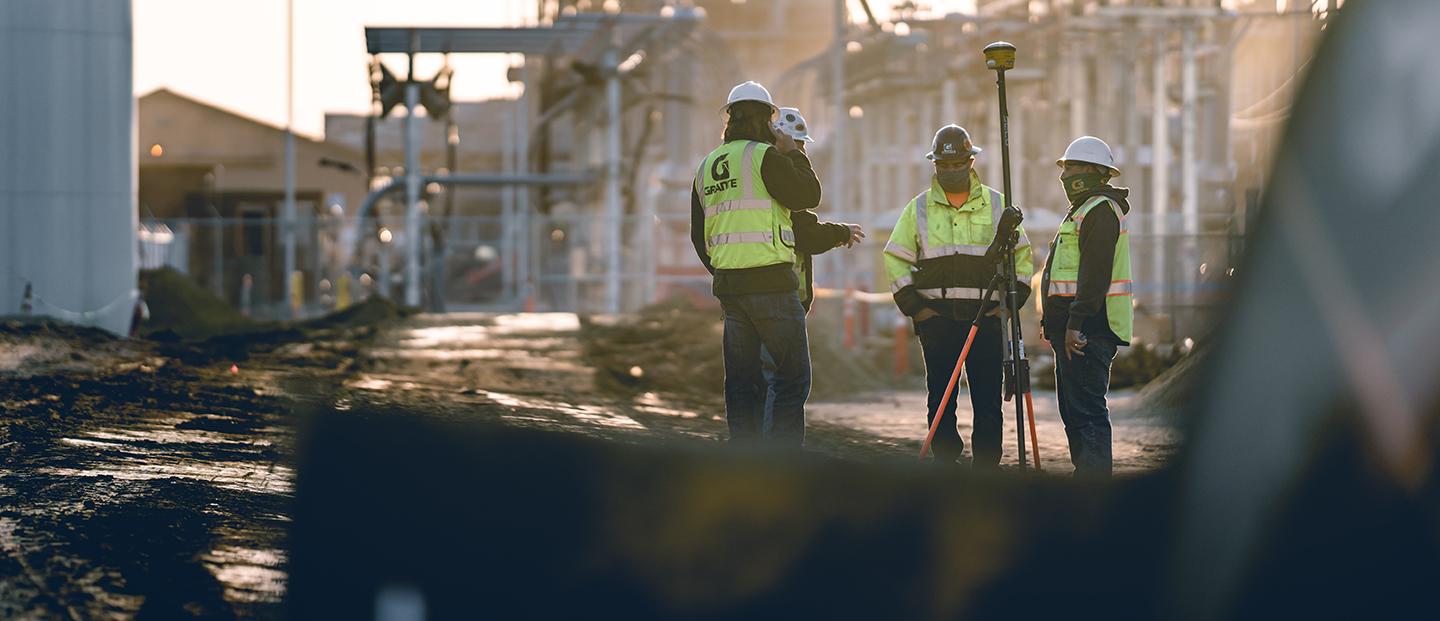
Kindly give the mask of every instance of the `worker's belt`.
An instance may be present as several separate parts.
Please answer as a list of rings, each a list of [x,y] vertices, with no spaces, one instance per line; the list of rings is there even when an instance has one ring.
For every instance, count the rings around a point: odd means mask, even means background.
[[[1048,295],[1067,297],[1072,297],[1078,295],[1078,281],[1059,281],[1051,280],[1049,284]],[[1106,296],[1132,295],[1133,291],[1133,281],[1127,280],[1123,281],[1111,281]]]

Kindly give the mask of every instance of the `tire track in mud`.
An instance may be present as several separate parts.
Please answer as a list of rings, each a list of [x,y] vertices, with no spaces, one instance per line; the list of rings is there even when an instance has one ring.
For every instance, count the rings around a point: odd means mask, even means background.
[[[386,325],[307,333],[300,339],[207,345],[121,341],[98,347],[78,360],[60,355],[67,365],[0,371],[0,550],[0,617],[128,619],[149,617],[280,618],[286,582],[287,534],[293,497],[296,429],[317,410],[396,411],[438,420],[477,420],[599,437],[626,443],[666,441],[712,443],[724,437],[723,409],[717,402],[652,393],[620,397],[595,387],[595,370],[585,358],[576,315],[545,315],[422,315]],[[815,450],[854,458],[885,459],[901,455],[900,444],[836,426],[816,425],[810,437]],[[37,351],[78,345],[72,338],[20,336]]]
[[[0,382],[0,452],[6,466],[0,474],[0,563],[18,569],[0,580],[0,617],[129,619],[138,617],[279,618],[285,583],[285,536],[292,499],[290,400],[276,388],[278,378],[318,374],[338,359],[299,364],[279,349],[236,362],[246,366],[244,373],[229,374],[230,361],[217,359],[200,366],[187,365],[171,346],[129,341],[131,349],[86,368],[42,368],[39,373],[5,373]]]

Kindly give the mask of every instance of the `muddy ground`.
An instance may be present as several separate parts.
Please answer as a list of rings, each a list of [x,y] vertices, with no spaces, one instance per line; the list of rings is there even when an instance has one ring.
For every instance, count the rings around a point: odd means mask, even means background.
[[[584,434],[629,443],[662,441],[712,443],[724,437],[723,407],[717,396],[681,390],[618,390],[586,349],[586,324],[573,314],[473,315],[417,316],[385,323],[338,321],[197,343],[169,340],[117,340],[96,332],[55,325],[0,323],[0,588],[0,618],[122,619],[187,617],[279,618],[286,585],[286,535],[293,495],[295,437],[308,415],[321,410],[364,412],[399,408],[420,417],[494,420],[517,426]],[[807,449],[860,461],[911,460],[924,433],[923,391],[869,392],[812,405]],[[1164,462],[1178,440],[1166,421],[1117,411],[1116,463],[1121,471],[1143,471]],[[1039,394],[1042,457],[1050,472],[1066,472],[1062,430],[1053,412],[1053,395]]]

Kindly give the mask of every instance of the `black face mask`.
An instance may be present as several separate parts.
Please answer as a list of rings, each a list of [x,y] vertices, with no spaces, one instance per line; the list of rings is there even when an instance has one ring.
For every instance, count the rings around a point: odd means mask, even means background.
[[[937,170],[936,175],[938,183],[944,191],[951,193],[961,193],[968,192],[970,184],[970,169],[968,168],[959,171],[945,170]]]
[[[1104,174],[1096,172],[1083,172],[1070,175],[1062,176],[1060,180],[1068,199],[1073,202],[1082,196],[1104,184],[1107,178]]]

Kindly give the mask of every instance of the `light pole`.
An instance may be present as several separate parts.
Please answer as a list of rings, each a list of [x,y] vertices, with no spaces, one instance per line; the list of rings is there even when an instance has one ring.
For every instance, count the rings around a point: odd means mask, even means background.
[[[295,183],[295,148],[293,128],[293,0],[287,0],[287,85],[286,89],[287,103],[287,114],[284,151],[285,167],[285,190],[282,212],[282,228],[284,251],[284,273],[285,309],[295,309],[294,288],[291,284],[296,265],[296,245],[295,232],[296,224]]]

